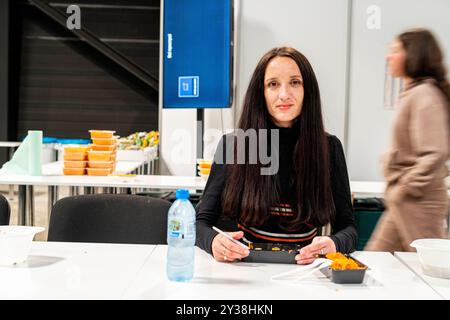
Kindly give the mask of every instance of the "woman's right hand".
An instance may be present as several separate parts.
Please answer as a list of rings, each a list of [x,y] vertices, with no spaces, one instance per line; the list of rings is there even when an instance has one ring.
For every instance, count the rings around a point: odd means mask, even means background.
[[[217,234],[214,238],[212,244],[212,250],[213,256],[217,261],[222,262],[233,262],[239,260],[248,256],[249,255],[249,251],[238,245],[234,243],[221,234]],[[230,232],[228,233],[233,239],[240,240],[243,236],[243,231],[237,232]]]

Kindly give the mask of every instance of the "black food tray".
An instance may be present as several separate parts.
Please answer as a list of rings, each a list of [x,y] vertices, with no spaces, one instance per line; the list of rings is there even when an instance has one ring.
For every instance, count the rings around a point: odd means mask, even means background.
[[[249,245],[250,249],[250,254],[241,261],[246,262],[271,263],[296,264],[295,256],[299,253],[299,251],[302,246],[298,245],[288,244],[266,243],[253,243]]]
[[[333,269],[331,267],[327,268],[321,270],[323,274],[330,278],[332,282],[339,284],[360,284],[363,282],[366,270],[368,269],[368,266],[364,264],[355,258],[349,255],[345,254],[346,257],[352,259],[360,266],[364,269],[345,270]]]

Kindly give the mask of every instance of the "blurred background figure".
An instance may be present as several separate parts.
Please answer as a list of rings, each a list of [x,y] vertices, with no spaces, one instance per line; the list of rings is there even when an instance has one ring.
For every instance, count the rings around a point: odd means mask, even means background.
[[[408,245],[416,238],[445,238],[445,222],[448,212],[448,200],[445,179],[448,173],[446,165],[450,151],[449,107],[450,101],[450,86],[446,76],[447,71],[443,63],[443,54],[433,34],[426,29],[413,29],[400,34],[392,43],[387,58],[391,76],[402,78],[405,86],[398,103],[391,135],[390,149],[383,158],[383,169],[387,185],[385,193],[386,209],[365,249],[373,251],[416,251]]]

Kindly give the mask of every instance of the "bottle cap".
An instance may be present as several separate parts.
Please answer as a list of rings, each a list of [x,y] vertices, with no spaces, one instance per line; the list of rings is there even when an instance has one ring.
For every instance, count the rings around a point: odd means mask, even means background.
[[[176,192],[176,199],[187,199],[185,200],[189,199],[189,191],[186,189],[177,189]]]

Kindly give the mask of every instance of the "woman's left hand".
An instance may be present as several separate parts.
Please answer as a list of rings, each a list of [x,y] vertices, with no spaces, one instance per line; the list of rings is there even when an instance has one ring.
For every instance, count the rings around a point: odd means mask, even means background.
[[[299,253],[295,258],[298,264],[310,264],[316,259],[315,255],[319,254],[336,253],[336,247],[333,240],[327,236],[319,236],[314,238],[311,244],[306,246],[301,249]]]

